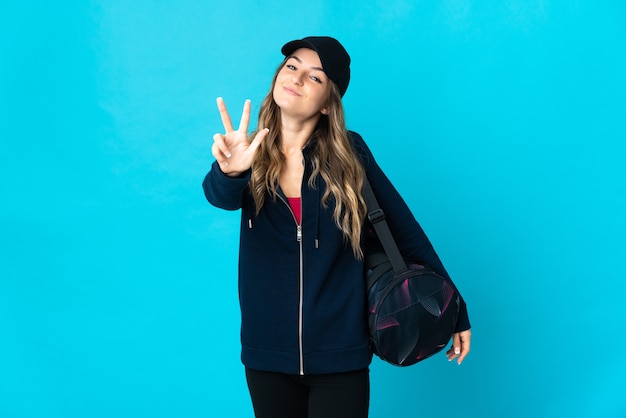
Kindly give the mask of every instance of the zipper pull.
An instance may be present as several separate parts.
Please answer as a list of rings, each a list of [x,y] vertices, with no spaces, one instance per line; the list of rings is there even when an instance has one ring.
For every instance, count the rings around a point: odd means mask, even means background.
[[[302,229],[301,225],[298,225],[297,228],[297,241],[300,242],[302,241]]]

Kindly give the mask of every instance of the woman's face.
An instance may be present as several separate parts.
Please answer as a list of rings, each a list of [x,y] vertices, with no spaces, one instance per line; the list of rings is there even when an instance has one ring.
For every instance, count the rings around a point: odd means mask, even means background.
[[[328,103],[331,87],[331,82],[323,71],[320,59],[316,52],[310,49],[302,48],[293,52],[286,60],[283,66],[278,72],[273,91],[274,100],[284,114],[299,118],[306,119],[317,117],[321,114],[328,114]]]

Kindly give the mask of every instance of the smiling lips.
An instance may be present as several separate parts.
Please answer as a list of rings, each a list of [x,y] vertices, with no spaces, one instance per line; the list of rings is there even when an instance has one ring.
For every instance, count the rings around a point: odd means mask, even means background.
[[[302,95],[295,90],[291,88],[287,87],[283,87],[284,91],[290,95],[296,96],[300,96]]]

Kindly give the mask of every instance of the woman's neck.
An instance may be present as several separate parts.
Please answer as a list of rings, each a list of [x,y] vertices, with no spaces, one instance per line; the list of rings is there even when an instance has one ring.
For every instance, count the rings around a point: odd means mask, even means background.
[[[281,119],[281,138],[282,146],[281,146],[283,153],[287,153],[303,149],[304,147],[311,137],[319,119],[319,114],[317,117],[305,120],[296,120],[291,118],[287,118],[283,116]]]

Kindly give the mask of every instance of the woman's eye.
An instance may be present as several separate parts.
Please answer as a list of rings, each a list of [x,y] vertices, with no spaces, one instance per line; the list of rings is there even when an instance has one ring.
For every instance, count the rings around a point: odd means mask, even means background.
[[[319,79],[319,78],[315,76],[311,76],[310,78],[312,78],[310,79],[318,83],[321,83],[321,79]]]
[[[287,63],[286,67],[291,70],[295,70],[297,68],[294,65],[288,64]]]

